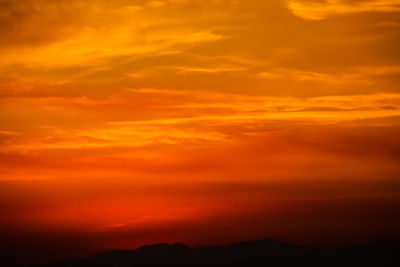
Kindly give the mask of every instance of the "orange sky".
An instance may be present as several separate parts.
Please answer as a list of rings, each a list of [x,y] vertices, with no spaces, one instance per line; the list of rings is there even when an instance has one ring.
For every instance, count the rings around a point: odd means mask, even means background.
[[[341,242],[399,237],[400,157],[400,0],[162,0],[157,1],[137,0],[1,0],[0,6],[0,233],[7,233],[5,240],[19,246],[32,246],[37,236],[90,249],[131,248],[145,243],[182,241],[192,244],[205,244],[266,237],[274,237],[297,242],[323,243],[332,240]]]

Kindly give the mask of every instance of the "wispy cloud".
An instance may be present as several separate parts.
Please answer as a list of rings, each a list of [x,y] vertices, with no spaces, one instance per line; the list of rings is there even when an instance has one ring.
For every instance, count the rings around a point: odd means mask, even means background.
[[[380,0],[368,1],[364,0],[360,1],[329,0],[319,1],[293,0],[288,0],[288,6],[292,11],[295,15],[308,20],[321,20],[333,15],[347,14],[351,13],[366,12],[376,11],[377,12],[400,12],[400,1],[396,0]]]
[[[165,145],[179,146],[187,144],[203,144],[207,146],[216,143],[230,142],[241,135],[242,127],[255,127],[256,125],[274,123],[278,121],[292,123],[298,121],[304,121],[318,125],[334,124],[354,121],[362,119],[381,119],[400,116],[400,94],[389,94],[309,97],[303,98],[285,97],[246,96],[231,94],[210,94],[205,91],[194,92],[190,90],[168,90],[143,88],[141,89],[129,89],[129,94],[123,98],[119,97],[104,99],[90,99],[86,97],[72,98],[44,98],[40,100],[33,98],[36,108],[45,105],[44,109],[40,108],[37,113],[44,113],[50,109],[57,113],[64,113],[71,109],[84,111],[99,115],[101,119],[95,119],[92,125],[81,126],[80,119],[68,127],[53,123],[50,115],[49,120],[50,126],[37,127],[36,122],[24,126],[31,131],[22,133],[14,131],[5,130],[0,132],[8,141],[2,144],[3,151],[21,151],[19,152],[65,149],[114,148],[128,148]],[[32,105],[30,99],[19,99],[23,105]],[[148,118],[140,117],[140,113],[147,113],[152,116]],[[136,111],[132,111],[131,106],[142,106]],[[233,127],[229,132],[224,129],[228,126]],[[158,98],[156,104],[150,99]],[[137,116],[136,120],[125,120]],[[8,102],[17,102],[9,98]],[[3,122],[4,126],[11,122]],[[126,113],[130,116],[120,116]],[[147,97],[149,102],[144,101]],[[180,102],[183,98],[185,103]],[[137,97],[141,99],[138,103]]]

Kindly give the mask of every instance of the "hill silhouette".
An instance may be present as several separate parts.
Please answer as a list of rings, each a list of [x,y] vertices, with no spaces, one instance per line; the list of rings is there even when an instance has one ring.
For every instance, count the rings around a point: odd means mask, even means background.
[[[364,245],[348,247],[339,249],[326,249],[310,248],[282,242],[272,239],[264,239],[248,242],[243,242],[228,246],[212,246],[192,248],[180,243],[171,245],[165,244],[160,244],[145,246],[131,251],[119,250],[105,252],[89,258],[74,258],[66,259],[55,263],[44,265],[48,267],[102,266],[159,266],[192,265],[204,266],[213,265],[270,266],[321,266],[325,267],[334,266],[400,266],[400,244],[387,243],[383,242],[376,242]]]

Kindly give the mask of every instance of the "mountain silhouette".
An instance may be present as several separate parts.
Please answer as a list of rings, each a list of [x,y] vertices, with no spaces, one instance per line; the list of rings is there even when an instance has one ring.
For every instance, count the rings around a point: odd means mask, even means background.
[[[89,258],[72,258],[45,265],[47,267],[104,266],[163,266],[186,265],[195,265],[202,266],[215,265],[268,266],[320,266],[324,267],[337,266],[377,266],[381,267],[388,266],[400,266],[400,244],[387,243],[383,242],[376,242],[364,245],[348,247],[339,249],[328,249],[310,248],[282,242],[272,239],[263,239],[249,242],[243,242],[228,246],[212,246],[192,248],[184,244],[179,243],[171,245],[165,244],[160,244],[145,246],[131,251],[119,250],[105,252]]]

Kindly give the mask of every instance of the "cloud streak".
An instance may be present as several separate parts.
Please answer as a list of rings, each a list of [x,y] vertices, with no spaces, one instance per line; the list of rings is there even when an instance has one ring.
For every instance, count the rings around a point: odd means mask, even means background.
[[[366,12],[400,12],[400,1],[396,0],[387,0],[365,1],[349,1],[337,0],[317,1],[313,1],[291,0],[287,3],[289,7],[295,15],[308,20],[321,20],[331,16],[355,13]]]

